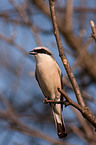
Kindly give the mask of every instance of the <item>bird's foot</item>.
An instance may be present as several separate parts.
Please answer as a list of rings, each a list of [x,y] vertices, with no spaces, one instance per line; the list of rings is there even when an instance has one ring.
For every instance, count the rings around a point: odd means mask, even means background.
[[[44,104],[50,104],[50,106],[54,107],[56,103],[55,104],[56,99],[49,100],[48,98],[45,98],[43,101]]]
[[[48,104],[50,102],[46,101],[49,99],[45,98],[44,98],[43,102],[44,104]]]

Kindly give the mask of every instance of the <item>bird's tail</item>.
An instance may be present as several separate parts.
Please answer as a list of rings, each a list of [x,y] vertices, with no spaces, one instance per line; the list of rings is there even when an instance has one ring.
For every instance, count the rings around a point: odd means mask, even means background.
[[[53,113],[56,126],[57,130],[57,131],[59,138],[65,138],[67,136],[67,132],[66,129],[62,115],[62,111],[61,104],[55,104],[55,106],[53,106]]]

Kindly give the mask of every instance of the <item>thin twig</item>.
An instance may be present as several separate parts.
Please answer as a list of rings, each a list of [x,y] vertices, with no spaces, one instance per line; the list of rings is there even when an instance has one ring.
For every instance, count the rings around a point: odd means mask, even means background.
[[[95,42],[96,40],[96,30],[95,26],[94,21],[90,21],[91,26],[92,30],[93,33],[91,33],[91,37],[94,38]]]

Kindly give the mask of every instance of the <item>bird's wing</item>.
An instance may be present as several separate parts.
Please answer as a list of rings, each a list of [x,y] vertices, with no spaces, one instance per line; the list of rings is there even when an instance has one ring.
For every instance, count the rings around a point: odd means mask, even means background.
[[[63,80],[63,76],[60,68],[57,62],[56,63],[58,70],[59,75],[61,80],[61,87],[63,90],[64,85]]]
[[[64,89],[63,77],[62,72],[60,77],[61,79],[61,89]],[[61,93],[61,101],[63,101],[63,95]],[[61,104],[62,109],[63,111],[63,104]]]
[[[61,82],[61,89],[63,89],[64,88],[63,77],[61,70],[57,62],[56,63],[58,70],[58,72],[60,76]],[[63,95],[61,93],[61,101],[63,101]],[[63,111],[63,103],[61,106],[61,107]]]

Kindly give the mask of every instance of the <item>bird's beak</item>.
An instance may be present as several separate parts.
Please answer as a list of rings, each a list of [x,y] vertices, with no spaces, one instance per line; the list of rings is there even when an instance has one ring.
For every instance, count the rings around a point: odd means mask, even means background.
[[[29,54],[32,55],[36,55],[37,53],[33,51],[29,51]]]

